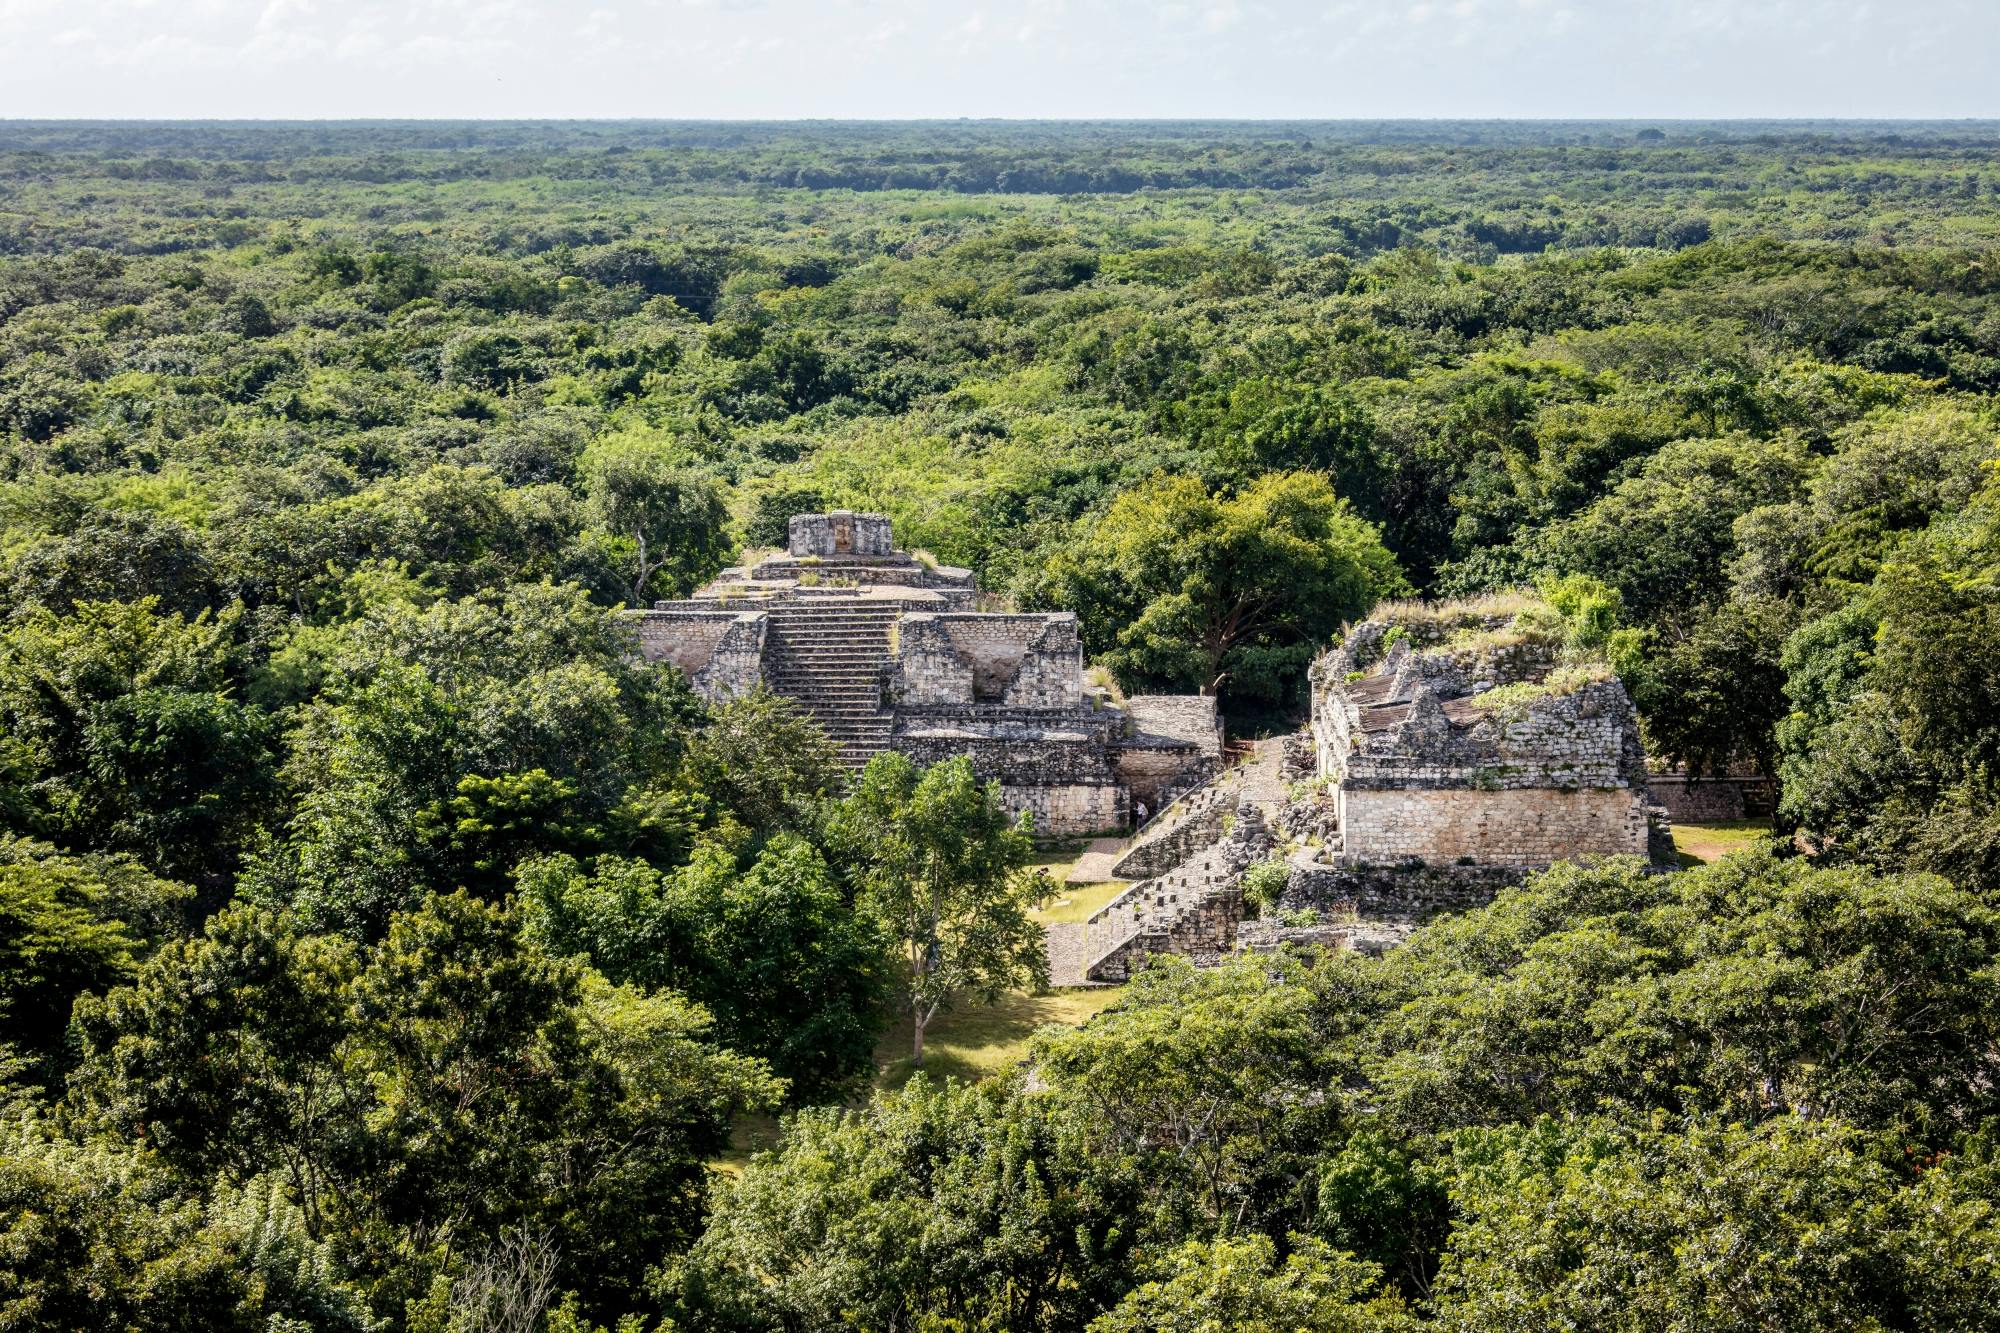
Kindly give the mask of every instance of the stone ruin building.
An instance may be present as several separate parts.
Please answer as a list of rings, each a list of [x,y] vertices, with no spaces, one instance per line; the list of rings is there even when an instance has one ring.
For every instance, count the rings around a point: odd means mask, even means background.
[[[1151,953],[1175,951],[1208,962],[1238,947],[1271,948],[1293,939],[1372,949],[1384,949],[1435,912],[1476,907],[1529,872],[1562,860],[1623,854],[1672,864],[1671,832],[1652,798],[1635,711],[1620,681],[1602,664],[1568,663],[1552,612],[1528,598],[1503,598],[1467,605],[1407,609],[1393,621],[1363,622],[1312,668],[1310,727],[1268,758],[1272,774],[1228,774],[1164,812],[1116,869],[1143,879],[1091,918],[1086,931],[1087,978],[1122,980]],[[1283,887],[1263,919],[1245,922],[1242,877],[1258,861],[1277,861]]]
[[[746,693],[760,685],[797,702],[823,725],[845,764],[856,768],[887,749],[926,765],[968,754],[982,779],[998,780],[1010,811],[1032,813],[1037,836],[1064,837],[1119,831],[1212,775],[1220,764],[1221,736],[1212,698],[1145,695],[1114,704],[1107,694],[1086,688],[1076,617],[1068,613],[1003,614],[977,610],[979,595],[970,571],[940,566],[895,548],[889,518],[880,514],[838,512],[791,516],[787,552],[724,573],[686,600],[661,602],[634,617],[644,658],[676,665],[711,702]]]
[[[1651,829],[1646,761],[1634,710],[1618,678],[1601,666],[1560,669],[1556,646],[1546,639],[1482,624],[1420,652],[1406,632],[1387,644],[1390,626],[1373,621],[1353,629],[1339,648],[1313,668],[1311,730],[1316,774],[1332,798],[1325,859],[1341,864],[1473,864],[1536,868],[1585,855],[1648,854]]]

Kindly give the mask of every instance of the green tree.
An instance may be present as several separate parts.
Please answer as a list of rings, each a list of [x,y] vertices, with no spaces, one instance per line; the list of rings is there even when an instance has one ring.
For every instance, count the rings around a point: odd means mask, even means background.
[[[626,625],[573,588],[531,585],[424,607],[393,604],[335,637],[315,671],[327,686],[296,714],[286,773],[299,797],[280,841],[245,876],[250,897],[295,909],[308,924],[372,938],[395,909],[410,907],[438,882],[503,892],[516,860],[597,845],[629,793],[669,779],[698,706],[678,677],[638,662]]]
[[[1420,1327],[1394,1296],[1381,1295],[1381,1269],[1304,1237],[1280,1263],[1271,1239],[1256,1235],[1185,1243],[1156,1264],[1159,1274],[1124,1297],[1116,1307],[1090,1324],[1090,1333],[1340,1333],[1388,1333]]]
[[[1996,1240],[1990,1202],[1968,1197],[1942,1171],[1918,1188],[1903,1187],[1870,1141],[1837,1124],[1782,1120],[1755,1128],[1698,1121],[1683,1131],[1631,1129],[1599,1121],[1551,1122],[1460,1135],[1454,1143],[1454,1200],[1460,1214],[1438,1282],[1439,1326],[1471,1331],[1544,1329],[1553,1326],[1730,1333],[1779,1328],[1869,1331],[1885,1327],[1972,1329],[1995,1298],[1993,1271],[1974,1257]]]
[[[1311,1009],[1311,997],[1296,968],[1262,959],[1199,972],[1182,958],[1158,958],[1134,980],[1121,1002],[1078,1030],[1050,1028],[1035,1038],[1030,1055],[1055,1096],[1071,1104],[1106,1154],[1138,1161],[1162,1209],[1205,1225],[1283,1230],[1311,1215],[1310,1161],[1341,1126],[1345,1114]]]
[[[1049,1333],[1080,1328],[1131,1285],[1140,1184],[1133,1164],[1095,1152],[1068,1108],[1025,1093],[1014,1076],[967,1085],[919,1077],[855,1110],[815,1107],[789,1118],[780,1147],[753,1160],[733,1187],[721,1192],[707,1230],[677,1275],[683,1319],[692,1328],[956,1327],[993,1333]]]
[[[0,834],[0,1030],[6,1043],[40,1062],[42,1073],[54,1073],[73,1005],[81,996],[110,987],[134,974],[147,948],[178,927],[188,889],[154,878],[129,858],[116,856],[67,857],[45,844]]]
[[[219,616],[163,614],[151,598],[135,603],[81,603],[67,616],[39,608],[0,631],[0,775],[19,786],[0,803],[25,806],[31,829],[76,847],[130,852],[164,875],[219,883],[227,877],[267,804],[271,784],[270,724],[261,711],[238,700],[240,607]]]
[[[1375,529],[1355,515],[1323,478],[1306,472],[1262,476],[1234,498],[1215,495],[1193,477],[1167,477],[1122,493],[1085,537],[1054,560],[1042,597],[1078,610],[1093,648],[1129,688],[1164,686],[1278,698],[1344,621],[1361,616],[1378,598],[1405,591],[1405,583]]]
[[[591,522],[614,540],[630,606],[643,607],[650,603],[649,590],[662,589],[664,595],[684,595],[720,567],[728,552],[727,512],[713,482],[666,456],[636,445],[629,447],[595,446],[586,457],[588,512]]]
[[[1027,870],[1034,852],[1025,817],[1018,825],[1001,807],[998,783],[979,784],[969,759],[960,757],[920,770],[904,756],[890,751],[873,759],[829,819],[829,842],[853,875],[862,907],[876,916],[901,955],[901,999],[913,1022],[913,1059],[922,1065],[925,1029],[940,1010],[968,996],[990,1004],[1009,988],[1047,984],[1048,966],[1043,930],[1028,911],[1051,890],[1045,874]]]
[[[805,823],[813,807],[833,790],[843,776],[836,749],[815,719],[795,702],[762,688],[709,707],[704,725],[690,737],[680,768],[683,785],[722,803],[752,830],[767,831]]]
[[[731,1047],[765,1058],[803,1100],[824,1096],[868,1069],[892,979],[890,944],[871,915],[855,911],[817,850],[794,834],[780,834],[751,859],[741,858],[722,836],[705,838],[686,865],[664,872],[636,859],[602,856],[588,869],[568,855],[527,862],[519,870],[520,893],[529,932],[558,955],[584,954],[612,980],[685,993],[714,1013],[719,1038]]]
[[[1628,673],[1635,703],[1643,714],[1650,753],[1696,772],[1721,774],[1735,761],[1746,759],[1766,774],[1776,769],[1776,727],[1787,713],[1781,652],[1796,616],[1784,602],[1729,601],[1711,612],[1702,613],[1691,628],[1653,646]]]

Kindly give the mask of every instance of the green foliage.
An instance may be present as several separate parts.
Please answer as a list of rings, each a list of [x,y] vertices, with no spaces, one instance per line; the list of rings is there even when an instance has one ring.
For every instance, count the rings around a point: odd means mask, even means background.
[[[254,897],[290,906],[316,926],[369,935],[438,882],[501,892],[514,863],[530,855],[585,847],[603,841],[612,813],[630,793],[670,773],[692,702],[675,679],[634,662],[624,628],[573,588],[511,587],[505,594],[418,606],[394,604],[335,639],[326,649],[326,687],[296,713],[288,774],[299,795],[282,842],[255,865],[245,887]]]
[[[66,857],[47,844],[0,836],[0,1029],[7,1043],[53,1072],[74,1000],[90,991],[103,989],[132,975],[146,947],[174,931],[188,890],[154,878],[129,858],[117,856]]]
[[[818,1099],[868,1068],[891,988],[891,944],[870,915],[854,911],[819,852],[794,835],[784,833],[751,858],[739,856],[717,837],[700,843],[687,864],[665,875],[642,861],[602,856],[589,873],[570,856],[527,862],[520,867],[520,887],[529,933],[556,954],[582,954],[612,980],[684,993],[709,1008],[726,1045],[765,1058],[801,1098]]]
[[[941,1010],[966,997],[990,1003],[1009,988],[1047,985],[1048,963],[1043,930],[1028,910],[1053,895],[1046,872],[1028,869],[1034,855],[1029,818],[1016,823],[1001,806],[998,782],[980,784],[967,757],[955,758],[921,770],[899,753],[887,752],[869,761],[851,792],[828,814],[827,841],[834,853],[851,866],[858,905],[877,919],[899,956],[901,1001],[913,1018],[915,1061],[922,1064],[925,1025]]]
[[[726,512],[713,483],[646,443],[614,437],[595,446],[585,459],[588,516],[615,543],[616,559],[626,579],[627,603],[641,608],[649,603],[649,589],[661,596],[686,595],[705,577],[720,569],[728,548],[725,532]]]
[[[1263,1236],[1188,1243],[1160,1261],[1160,1276],[1131,1291],[1115,1308],[1089,1325],[1091,1333],[1201,1333],[1225,1329],[1262,1333],[1383,1333],[1419,1327],[1394,1297],[1377,1296],[1381,1270],[1306,1238],[1279,1264],[1272,1241]]]
[[[369,1284],[369,1305],[379,1313],[418,1293],[433,1245],[477,1246],[525,1218],[555,1232],[564,1282],[597,1308],[635,1292],[647,1262],[692,1240],[704,1206],[708,1157],[722,1146],[732,1114],[771,1103],[782,1087],[759,1062],[710,1045],[710,1016],[679,996],[615,986],[543,951],[523,936],[515,916],[462,894],[430,896],[418,911],[395,915],[382,942],[360,953],[334,937],[297,935],[284,919],[233,910],[214,918],[202,939],[170,946],[145,964],[134,983],[78,1010],[82,1060],[71,1103],[86,1127],[155,1144],[182,1180],[246,1178],[262,1163],[278,1164],[299,1187],[308,1230]]]
[[[1241,881],[1241,891],[1246,902],[1261,914],[1274,908],[1290,877],[1290,865],[1282,857],[1268,859],[1251,866],[1244,874]]]
[[[1032,1045],[1032,1061],[1109,1157],[1137,1161],[1160,1210],[1188,1225],[1272,1225],[1304,1214],[1310,1189],[1308,1163],[1346,1117],[1342,1099],[1323,1094],[1339,1056],[1322,1048],[1311,1023],[1311,994],[1287,968],[1237,964],[1202,977],[1183,959],[1165,957],[1135,980],[1123,1001],[1080,1030],[1048,1030]]]
[[[1757,1128],[1700,1121],[1679,1132],[1544,1121],[1458,1137],[1454,1202],[1464,1218],[1453,1232],[1436,1288],[1442,1328],[1489,1330],[1575,1325],[1634,1330],[1872,1329],[1884,1326],[1884,1313],[1919,1328],[1972,1329],[1995,1298],[1994,1275],[1978,1254],[1992,1236],[1992,1203],[1974,1172],[1947,1167],[1910,1182],[1872,1152],[1866,1140],[1836,1124],[1778,1121]]]
[[[1992,886],[2000,881],[1999,584],[2000,300],[1989,130],[1941,126],[1303,125],[20,124],[0,142],[0,765],[1,1319],[32,1327],[465,1329],[524,1292],[545,1327],[833,1327],[1332,1326],[1973,1327],[1992,1306]],[[1611,666],[1637,698],[1651,751],[1697,767],[1776,766],[1784,845],[1666,881],[1622,865],[1560,870],[1383,958],[1160,969],[1083,1032],[1041,1037],[1029,1074],[800,1118],[708,1224],[707,1167],[733,1109],[778,1097],[766,1058],[800,1102],[848,1094],[888,990],[919,1013],[1034,980],[1041,953],[1016,831],[969,773],[882,766],[851,790],[810,721],[768,696],[702,709],[673,670],[643,666],[611,609],[689,591],[744,539],[776,546],[792,511],[879,508],[903,538],[1025,604],[1079,611],[1088,648],[1130,688],[1215,689],[1231,711],[1289,704],[1309,658],[1381,595],[1494,593],[1517,623],[1468,648],[1532,638],[1585,672]]]
[[[1374,528],[1359,518],[1319,475],[1296,472],[1267,475],[1233,498],[1218,496],[1193,477],[1166,477],[1124,493],[1078,545],[1057,560],[1047,598],[1079,607],[1087,637],[1127,690],[1170,688],[1212,693],[1227,686],[1241,696],[1281,698],[1294,686],[1303,668],[1343,621],[1359,617],[1380,597],[1404,591],[1406,584]]]
[[[1004,1080],[969,1086],[933,1083],[920,1074],[900,1091],[878,1097],[862,1110],[816,1109],[792,1117],[780,1149],[756,1159],[718,1200],[713,1220],[680,1272],[677,1284],[688,1325],[695,1329],[937,1326],[1026,1333],[1080,1328],[1127,1286],[1134,1239],[1131,1217],[1139,1182],[1131,1164],[1096,1154],[1072,1117]]]
[[[149,598],[135,603],[80,603],[67,617],[39,607],[0,630],[0,782],[13,787],[0,806],[19,809],[29,830],[78,847],[133,853],[162,874],[191,879],[227,874],[268,799],[270,779],[269,722],[261,711],[234,698],[240,662],[234,639],[239,611],[185,618]]]

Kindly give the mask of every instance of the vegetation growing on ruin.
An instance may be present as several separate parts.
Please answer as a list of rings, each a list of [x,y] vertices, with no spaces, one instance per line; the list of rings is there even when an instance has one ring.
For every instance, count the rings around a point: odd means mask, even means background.
[[[1536,680],[1511,682],[1473,695],[1470,703],[1509,720],[1525,715],[1539,701],[1567,696],[1593,684],[1601,683],[1616,678],[1607,664],[1561,666]]]
[[[0,1322],[35,1329],[464,1330],[498,1285],[539,1274],[544,1330],[1139,1329],[1182,1315],[1228,1327],[1976,1328],[1995,1307],[1995,893],[2000,890],[2000,177],[1989,126],[1604,125],[10,125],[0,126],[0,1245]],[[1035,977],[1025,848],[966,773],[880,773],[854,791],[810,722],[770,697],[708,708],[671,672],[637,668],[615,608],[687,592],[744,545],[776,546],[793,511],[885,510],[905,539],[1031,607],[1073,610],[1117,688],[1216,691],[1232,718],[1282,719],[1335,630],[1391,597],[1467,600],[1378,607],[1416,639],[1499,617],[1578,673],[1616,669],[1637,702],[1651,752],[1700,770],[1755,763],[1781,779],[1780,838],[1679,876],[1569,867],[1376,957],[1258,958],[1203,973],[1163,962],[1084,1028],[1043,1033],[1023,1067],[868,1096],[890,1010],[944,1004],[933,963],[990,992]],[[732,1119],[786,1112],[771,1153],[718,1180]]]

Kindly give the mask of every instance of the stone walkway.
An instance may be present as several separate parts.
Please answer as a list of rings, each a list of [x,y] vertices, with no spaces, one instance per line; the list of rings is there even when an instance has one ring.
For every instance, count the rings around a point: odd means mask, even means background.
[[[1051,986],[1060,988],[1097,986],[1084,975],[1090,959],[1085,944],[1085,925],[1081,923],[1062,923],[1046,927]]]
[[[1117,878],[1111,870],[1127,848],[1127,838],[1107,838],[1092,839],[1075,862],[1066,878],[1066,882],[1072,884],[1089,884],[1102,883]]]

